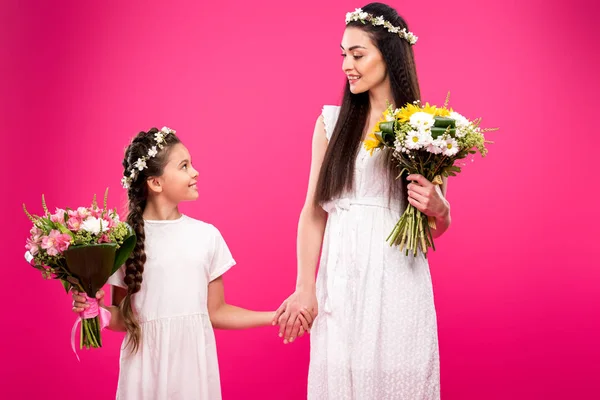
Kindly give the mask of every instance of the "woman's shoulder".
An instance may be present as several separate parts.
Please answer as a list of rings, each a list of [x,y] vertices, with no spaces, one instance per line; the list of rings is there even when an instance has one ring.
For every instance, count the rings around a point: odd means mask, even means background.
[[[326,134],[328,141],[331,137],[340,112],[340,106],[334,105],[324,105],[322,109],[321,116],[322,116]]]

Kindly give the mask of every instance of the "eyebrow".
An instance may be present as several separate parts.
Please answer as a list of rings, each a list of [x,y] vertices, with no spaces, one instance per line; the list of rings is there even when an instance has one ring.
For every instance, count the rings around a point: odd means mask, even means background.
[[[188,164],[189,162],[189,160],[187,159],[185,159],[181,161],[178,165],[179,166],[183,165],[182,164],[187,162]]]
[[[351,51],[358,48],[367,49],[366,47],[358,45],[353,46],[349,47],[348,51]],[[341,49],[344,50],[345,50],[343,46],[340,44]]]

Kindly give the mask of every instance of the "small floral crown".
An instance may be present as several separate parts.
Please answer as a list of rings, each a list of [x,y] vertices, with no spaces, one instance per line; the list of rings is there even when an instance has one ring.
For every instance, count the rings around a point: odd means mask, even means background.
[[[170,134],[175,134],[176,131],[165,126],[159,131],[154,134],[154,140],[156,143],[156,145],[151,147],[148,151],[147,155],[137,159],[133,165],[133,169],[130,170],[128,176],[127,173],[129,168],[125,170],[125,173],[121,181],[123,188],[128,189],[130,188],[131,184],[137,177],[140,171],[143,171],[147,166],[146,162],[151,158],[155,157],[158,153],[158,151],[164,149],[165,140],[166,136]]]
[[[408,31],[404,28],[394,27],[390,22],[385,20],[383,16],[376,17],[372,14],[365,12],[360,8],[356,8],[354,12],[348,12],[346,15],[346,24],[347,24],[353,21],[358,21],[364,24],[368,22],[375,26],[382,26],[386,28],[390,33],[398,34],[402,38],[406,40],[409,44],[413,45],[417,42],[418,38],[413,33]]]

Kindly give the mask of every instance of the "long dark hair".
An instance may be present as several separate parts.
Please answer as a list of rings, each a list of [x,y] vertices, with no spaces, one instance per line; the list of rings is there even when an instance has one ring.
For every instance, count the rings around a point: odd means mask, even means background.
[[[315,203],[322,203],[342,194],[346,190],[352,190],[354,175],[354,164],[362,142],[363,132],[370,111],[369,92],[351,94],[349,81],[346,81],[340,113],[322,164],[316,190]],[[385,63],[393,95],[394,105],[400,107],[420,99],[420,92],[417,76],[413,50],[410,44],[396,34],[391,33],[381,26],[374,26],[369,23],[364,24],[359,21],[352,21],[347,26],[361,29],[368,33],[381,54]],[[370,3],[361,9],[375,16],[381,16],[395,26],[409,30],[406,21],[390,6],[380,3]],[[406,184],[400,184],[396,179],[399,171],[395,163],[391,160],[392,152],[384,149],[385,155],[384,160],[388,179],[390,183],[390,198],[399,199],[406,190]]]
[[[142,171],[137,170],[137,175],[128,188],[128,211],[127,222],[135,231],[137,240],[134,250],[127,261],[124,281],[127,286],[127,294],[120,306],[125,326],[129,335],[127,346],[131,346],[134,354],[140,346],[141,333],[140,326],[131,304],[131,296],[140,290],[143,279],[144,265],[146,260],[145,245],[145,237],[143,213],[147,203],[148,193],[147,178],[152,177],[157,177],[162,175],[168,159],[169,150],[180,141],[174,134],[170,133],[164,137],[163,149],[158,149],[156,156],[146,159],[146,167]],[[155,134],[159,132],[155,127],[146,132],[139,132],[126,149],[123,162],[124,176],[130,176],[131,171],[135,169],[135,164],[137,160],[148,155],[148,151],[157,144],[155,140]]]

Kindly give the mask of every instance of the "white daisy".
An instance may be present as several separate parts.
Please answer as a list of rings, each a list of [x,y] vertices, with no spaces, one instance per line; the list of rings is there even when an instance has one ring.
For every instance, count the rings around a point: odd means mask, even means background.
[[[419,130],[423,130],[427,128],[431,128],[435,122],[433,115],[425,112],[417,112],[410,116],[409,120],[410,124]]]
[[[421,137],[420,133],[417,131],[411,131],[407,133],[407,134],[404,145],[407,148],[413,150],[418,150],[422,148]]]
[[[464,137],[466,134],[466,130],[470,125],[470,124],[469,120],[460,114],[455,112],[451,112],[450,114],[450,118],[454,119],[456,122],[456,136],[460,138],[460,137]]]
[[[437,140],[433,140],[429,145],[428,144],[427,151],[433,154],[441,154],[444,149],[445,144],[446,146],[445,140],[439,139],[435,139]]]
[[[446,156],[452,156],[458,153],[459,150],[457,141],[450,137],[444,140],[445,144],[445,147],[443,153]]]

